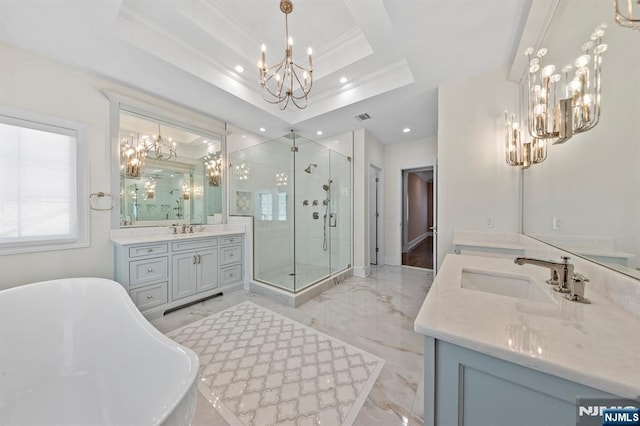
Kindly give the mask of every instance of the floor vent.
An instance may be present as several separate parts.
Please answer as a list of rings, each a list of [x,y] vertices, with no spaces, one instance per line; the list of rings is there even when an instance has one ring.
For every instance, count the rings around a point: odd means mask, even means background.
[[[360,121],[362,121],[366,120],[371,119],[371,117],[368,113],[365,113],[357,115],[354,117]]]

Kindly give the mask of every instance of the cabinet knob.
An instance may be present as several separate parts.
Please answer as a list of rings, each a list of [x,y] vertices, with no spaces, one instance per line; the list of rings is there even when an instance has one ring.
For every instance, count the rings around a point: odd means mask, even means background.
[[[231,252],[230,257],[233,257],[235,255],[232,253]]]
[[[154,269],[150,268],[146,271],[149,272],[153,272],[153,270]]]
[[[148,253],[152,253],[153,251],[153,249],[148,249],[147,251]]]
[[[154,297],[152,295],[148,295],[147,298],[147,299],[151,299]]]
[[[231,272],[230,277],[233,277],[235,275],[232,273]]]

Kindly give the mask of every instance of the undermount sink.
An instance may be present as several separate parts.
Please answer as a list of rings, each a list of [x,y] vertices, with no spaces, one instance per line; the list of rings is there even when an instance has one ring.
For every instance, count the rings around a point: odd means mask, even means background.
[[[553,297],[542,290],[530,276],[490,271],[463,268],[461,274],[461,287],[467,289],[485,292],[509,297],[548,303],[555,303]]]

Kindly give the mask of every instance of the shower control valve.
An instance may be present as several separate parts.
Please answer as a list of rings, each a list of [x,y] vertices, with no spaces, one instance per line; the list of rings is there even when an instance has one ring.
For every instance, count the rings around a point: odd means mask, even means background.
[[[318,218],[319,220],[319,213],[317,212],[313,212],[313,219],[317,220]]]
[[[317,206],[319,204],[318,200],[313,200],[312,204],[313,206]]]
[[[309,201],[308,200],[304,200],[303,202],[303,206],[307,206],[309,205]]]

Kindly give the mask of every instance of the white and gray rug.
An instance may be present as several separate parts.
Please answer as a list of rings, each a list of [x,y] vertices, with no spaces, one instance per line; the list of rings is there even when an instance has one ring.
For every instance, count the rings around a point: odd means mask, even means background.
[[[195,351],[201,362],[199,390],[205,397],[231,425],[348,425],[352,424],[385,364],[383,359],[282,316],[250,302],[244,302],[167,334],[171,338]]]

